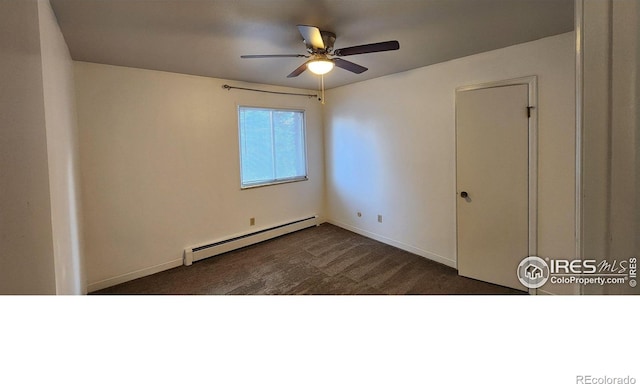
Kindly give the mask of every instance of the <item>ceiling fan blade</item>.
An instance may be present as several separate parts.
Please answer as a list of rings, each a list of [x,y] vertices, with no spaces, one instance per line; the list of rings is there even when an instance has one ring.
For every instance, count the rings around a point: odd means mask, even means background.
[[[291,78],[296,77],[303,73],[307,68],[307,63],[311,60],[309,60],[297,68],[287,76],[287,78]]]
[[[399,49],[399,42],[394,40],[395,41],[390,41],[368,44],[338,49],[334,50],[334,55],[339,56],[345,56],[378,52],[397,50]]]
[[[293,58],[302,57],[306,57],[308,58],[310,56],[299,54],[268,54],[266,55],[242,55],[241,58],[284,58],[295,57]]]
[[[336,66],[354,73],[359,74],[364,72],[368,70],[368,68],[359,65],[349,61],[338,58],[334,58],[333,61]]]
[[[301,25],[297,25],[298,29],[300,33],[303,37],[306,44],[318,49],[326,49],[320,31],[317,27],[313,26]]]

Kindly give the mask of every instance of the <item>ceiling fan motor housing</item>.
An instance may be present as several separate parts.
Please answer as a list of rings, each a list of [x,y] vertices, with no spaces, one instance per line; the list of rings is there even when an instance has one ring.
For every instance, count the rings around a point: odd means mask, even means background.
[[[307,51],[312,54],[330,54],[333,50],[334,45],[336,38],[335,33],[326,31],[320,31],[321,36],[324,44],[324,49],[315,47],[312,46],[310,42],[304,41]]]

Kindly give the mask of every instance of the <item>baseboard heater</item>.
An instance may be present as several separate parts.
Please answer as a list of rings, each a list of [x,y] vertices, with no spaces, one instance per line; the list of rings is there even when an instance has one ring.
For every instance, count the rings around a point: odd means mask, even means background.
[[[188,248],[184,250],[183,264],[188,266],[197,261],[251,245],[303,229],[319,225],[320,223],[317,215],[311,217],[305,218],[278,225],[268,228],[230,238]]]

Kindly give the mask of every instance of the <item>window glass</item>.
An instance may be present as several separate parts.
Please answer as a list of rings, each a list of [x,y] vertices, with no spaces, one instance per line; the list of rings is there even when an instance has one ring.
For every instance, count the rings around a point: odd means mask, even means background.
[[[306,159],[304,127],[304,111],[245,107],[239,107],[240,152],[241,170],[241,183],[243,188],[307,179],[306,170]]]

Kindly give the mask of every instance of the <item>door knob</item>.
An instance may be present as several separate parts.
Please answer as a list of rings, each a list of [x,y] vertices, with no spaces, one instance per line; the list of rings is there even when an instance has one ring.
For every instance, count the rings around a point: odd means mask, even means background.
[[[460,194],[460,195],[462,198],[466,198],[468,197],[468,193],[466,191],[462,191]]]

